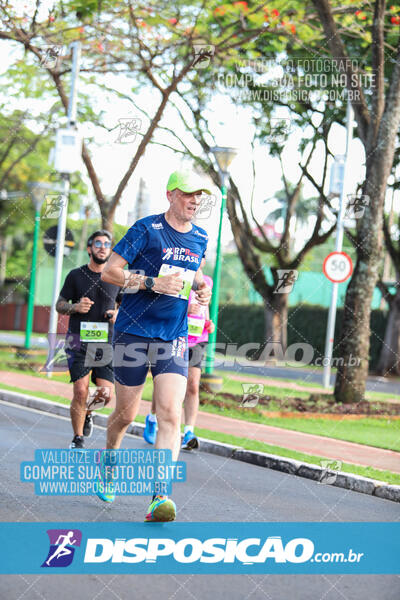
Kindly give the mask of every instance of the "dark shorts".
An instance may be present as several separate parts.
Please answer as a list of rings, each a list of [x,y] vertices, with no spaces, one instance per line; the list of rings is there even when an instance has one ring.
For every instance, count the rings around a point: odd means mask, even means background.
[[[207,342],[201,342],[189,348],[189,368],[195,367],[201,369],[201,364],[203,357],[205,351],[207,346]]]
[[[170,341],[164,341],[158,338],[145,337],[114,331],[113,344],[114,351],[113,362],[115,379],[122,385],[131,386],[137,386],[143,384],[150,368],[153,377],[163,373],[176,373],[188,377],[188,354],[187,337],[180,337]]]
[[[85,344],[85,346],[82,345],[80,349],[67,349],[66,351],[71,382],[75,382],[91,372],[91,381],[96,386],[96,379],[99,378],[107,380],[114,384],[114,376],[111,357],[111,353],[112,349],[110,344],[95,344],[95,347],[90,344]]]

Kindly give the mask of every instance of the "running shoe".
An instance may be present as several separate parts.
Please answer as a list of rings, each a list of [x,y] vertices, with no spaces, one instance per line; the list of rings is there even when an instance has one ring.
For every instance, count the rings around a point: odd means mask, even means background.
[[[145,424],[145,428],[143,434],[143,436],[146,442],[150,444],[154,445],[156,441],[157,431],[157,422],[151,421],[149,419],[149,415],[146,416]]]
[[[183,439],[181,448],[184,450],[188,450],[197,449],[200,447],[199,441],[198,439],[193,432],[189,430],[185,434]]]
[[[160,495],[155,495],[153,499],[148,508],[148,512],[145,518],[145,522],[166,522],[175,520],[176,514],[176,506],[174,502],[166,496]]]
[[[83,450],[85,449],[84,440],[83,436],[75,435],[69,447],[70,449]]]
[[[90,438],[92,434],[93,430],[93,418],[91,413],[87,414],[85,420],[83,428],[83,436]]]
[[[103,451],[101,455],[99,467],[98,483],[98,487],[97,496],[103,501],[108,503],[112,503],[115,499],[115,487],[113,483],[112,476],[111,462],[107,455],[107,451]]]

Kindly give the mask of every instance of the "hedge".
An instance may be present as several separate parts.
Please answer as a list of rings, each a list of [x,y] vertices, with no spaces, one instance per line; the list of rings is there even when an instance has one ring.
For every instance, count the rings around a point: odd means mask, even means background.
[[[219,314],[217,342],[234,343],[240,345],[251,342],[263,344],[265,339],[264,330],[264,307],[259,305],[239,305],[229,304],[220,308]],[[300,342],[310,343],[314,349],[314,357],[324,356],[325,336],[328,314],[328,309],[323,307],[302,305],[289,308],[288,325],[288,345]],[[373,310],[371,314],[370,359],[370,369],[374,370],[377,366],[385,332],[386,320],[386,314],[379,310]],[[335,350],[339,337],[343,312],[343,309],[338,309],[337,314],[335,332],[334,357],[339,356]]]

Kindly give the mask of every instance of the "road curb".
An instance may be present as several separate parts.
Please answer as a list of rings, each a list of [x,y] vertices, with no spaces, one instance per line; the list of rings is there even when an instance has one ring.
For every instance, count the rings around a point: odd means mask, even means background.
[[[293,459],[267,453],[248,450],[243,448],[199,437],[201,451],[236,460],[316,481],[324,485],[331,485],[349,490],[374,496],[396,502],[400,502],[400,486],[388,484],[361,476],[342,472],[328,471],[317,465],[301,462]],[[69,406],[22,393],[9,391],[0,389],[0,400],[13,404],[24,406],[55,415],[69,418]],[[143,436],[144,425],[134,423],[129,426],[127,433],[141,437]],[[94,424],[106,428],[108,415],[94,414]]]

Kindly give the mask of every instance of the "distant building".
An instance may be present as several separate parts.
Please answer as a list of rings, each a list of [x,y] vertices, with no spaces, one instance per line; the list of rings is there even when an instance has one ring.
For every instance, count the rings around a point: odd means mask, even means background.
[[[127,220],[129,226],[134,223],[138,220],[146,216],[149,205],[149,196],[146,187],[146,185],[143,178],[140,178],[138,192],[136,198],[136,202],[134,206],[131,211],[128,211]]]

